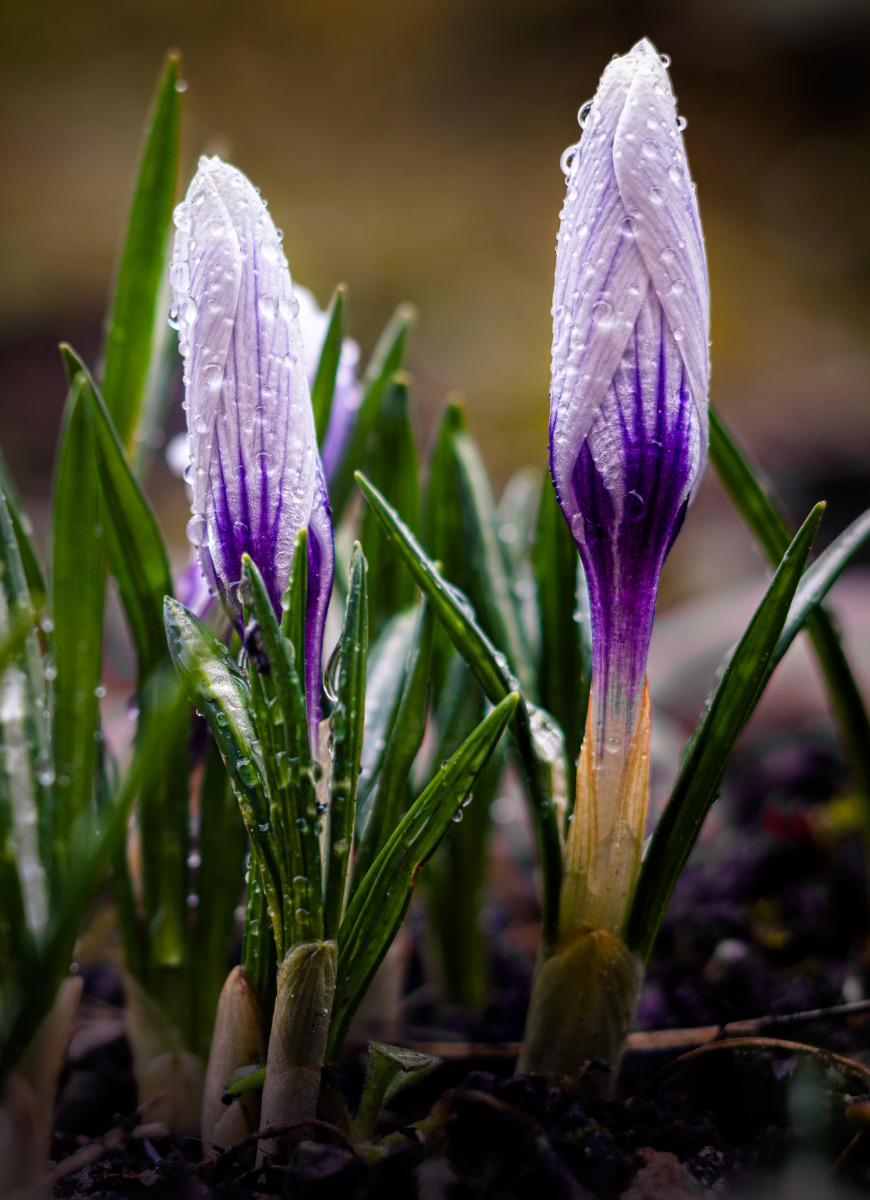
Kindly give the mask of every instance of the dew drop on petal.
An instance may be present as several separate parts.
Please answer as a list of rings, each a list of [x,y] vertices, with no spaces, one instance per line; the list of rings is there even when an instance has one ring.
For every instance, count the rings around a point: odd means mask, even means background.
[[[186,529],[187,536],[190,542],[195,546],[201,546],[207,541],[207,522],[205,517],[201,514],[194,514],[188,522]]]

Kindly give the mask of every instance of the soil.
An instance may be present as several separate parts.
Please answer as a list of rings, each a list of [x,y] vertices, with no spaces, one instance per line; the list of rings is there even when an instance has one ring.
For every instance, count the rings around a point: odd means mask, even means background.
[[[54,1196],[106,1200],[283,1197],[305,1200],[502,1200],[689,1200],[703,1196],[870,1196],[870,1120],[859,1102],[870,1094],[870,1013],[861,1007],[870,990],[867,967],[867,880],[863,847],[836,747],[825,730],[771,740],[745,754],[730,772],[712,820],[679,883],[644,988],[635,1025],[636,1035],[766,1018],[732,1041],[666,1047],[660,1037],[635,1037],[625,1058],[613,1101],[590,1101],[588,1087],[516,1074],[512,1046],[521,1036],[532,971],[509,902],[493,905],[492,999],[479,1018],[438,1006],[422,974],[422,954],[411,965],[404,1015],[404,1044],[455,1043],[437,1071],[396,1095],[382,1116],[377,1136],[390,1136],[390,1150],[379,1157],[358,1148],[325,1121],[299,1125],[288,1133],[288,1161],[257,1167],[241,1152],[203,1164],[201,1143],[146,1124],[135,1113],[135,1085],[119,1010],[117,977],[100,968],[87,973],[88,995],[61,1088],[54,1153],[59,1173],[80,1165],[56,1183]],[[363,1059],[354,1055],[341,1066],[340,1079],[349,1102],[360,1087]],[[787,1022],[784,1015],[844,1007],[844,1011]]]

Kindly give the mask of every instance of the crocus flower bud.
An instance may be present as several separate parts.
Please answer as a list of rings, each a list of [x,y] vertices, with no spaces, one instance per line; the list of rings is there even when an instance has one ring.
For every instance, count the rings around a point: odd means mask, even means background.
[[[565,851],[557,938],[539,958],[519,1069],[577,1074],[590,1055],[603,1055],[617,1068],[642,979],[642,961],[622,940],[623,926],[639,870],[647,810],[650,709],[644,678],[660,573],[704,469],[707,439],[709,295],[702,233],[665,61],[645,39],[606,68],[593,101],[581,109],[582,141],[563,155],[568,187],[557,245],[550,420],[550,466],[558,499],[582,557],[589,592],[593,643],[592,682],[586,732],[578,766],[576,802]]]
[[[315,431],[297,303],[278,233],[260,195],[244,175],[219,159],[202,157],[184,201],[175,209],[176,238],[171,274],[184,371],[190,454],[188,477],[192,493],[192,514],[187,534],[198,550],[204,573],[233,619],[241,617],[237,593],[243,555],[247,553],[259,568],[277,613],[287,581],[296,535],[303,526],[308,528],[309,585],[306,658],[309,711],[315,717],[318,710],[323,630],[333,574],[334,556],[331,519]]]
[[[615,878],[606,848],[638,862],[648,790],[639,757],[646,755],[648,740],[638,726],[649,719],[643,698],[646,662],[661,569],[706,465],[709,297],[703,237],[666,63],[646,39],[606,68],[584,122],[582,141],[565,156],[568,190],[561,216],[554,295],[550,437],[551,471],[559,501],[579,549],[588,581],[593,631],[593,685],[585,774],[595,782],[599,880],[586,879],[597,893],[617,887],[623,901],[628,880]],[[638,795],[631,814],[624,809],[629,783]],[[621,906],[605,905],[612,923]]]
[[[551,470],[559,500],[584,560],[592,605],[597,685],[626,711],[636,708],[643,679],[660,571],[704,469],[707,437],[709,298],[704,247],[697,205],[665,62],[645,39],[606,68],[586,119],[582,140],[570,158],[567,196],[561,215],[554,296],[550,436]]]

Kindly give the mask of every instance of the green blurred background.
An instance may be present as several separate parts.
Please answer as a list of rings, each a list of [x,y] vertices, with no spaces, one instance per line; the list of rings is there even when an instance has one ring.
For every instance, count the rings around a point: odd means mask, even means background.
[[[866,0],[312,0],[116,0],[2,0],[0,161],[0,441],[39,524],[64,395],[56,342],[67,338],[93,360],[145,114],[165,50],[181,49],[186,81],[182,189],[203,150],[230,157],[261,188],[284,235],[292,272],[325,305],[336,281],[349,284],[351,331],[367,353],[396,302],[411,299],[422,313],[411,357],[421,431],[427,437],[446,392],[460,390],[497,482],[520,465],[545,466],[551,291],[558,212],[564,193],[559,154],[577,135],[576,113],[609,59],[646,34],[669,56],[708,241],[713,302],[713,398],[802,510],[821,495],[833,501],[832,533],[867,503],[870,496],[870,8]],[[757,569],[744,536],[708,482],[668,570],[667,596],[674,600]],[[152,484],[165,529],[180,551],[187,508],[181,487],[160,467]]]

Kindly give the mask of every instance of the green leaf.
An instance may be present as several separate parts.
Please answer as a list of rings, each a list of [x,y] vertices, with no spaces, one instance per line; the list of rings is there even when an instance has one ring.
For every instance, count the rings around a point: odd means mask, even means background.
[[[278,627],[270,597],[259,571],[247,554],[242,557],[242,579],[250,594],[249,612],[252,619],[246,630],[246,647],[249,657],[251,686],[270,797],[270,830],[281,875],[286,936],[283,953],[294,943],[323,939],[322,871],[316,787],[319,770],[311,755],[308,724],[298,648],[304,646],[305,579],[307,567],[307,540],[304,529],[297,538],[290,572],[288,626],[299,640],[291,644]],[[258,708],[257,701],[260,688],[266,700],[266,708]]]
[[[346,287],[340,284],[334,291],[328,310],[328,323],[311,392],[311,398],[314,414],[318,445],[322,448],[329,424],[339,363],[345,334],[345,305]]]
[[[243,891],[248,842],[244,826],[214,739],[209,735],[199,798],[199,863],[197,879],[198,905],[194,911],[195,931],[192,940],[195,978],[201,1005],[200,1034],[197,1040],[206,1056],[212,1032],[212,1020],[228,969],[227,948],[231,943],[235,926],[235,910]]]
[[[367,1072],[359,1107],[353,1126],[354,1142],[361,1143],[371,1141],[379,1113],[386,1102],[402,1088],[428,1074],[440,1064],[441,1060],[434,1056],[372,1041],[369,1044],[369,1058]]]
[[[151,507],[133,474],[122,446],[101,398],[81,360],[69,346],[61,346],[71,381],[78,376],[83,378],[82,396],[89,409],[90,420],[95,434],[104,516],[109,568],[118,583],[123,606],[129,622],[137,655],[140,684],[167,655],[163,615],[163,600],[173,589],[165,548]]]
[[[644,858],[626,924],[624,941],[648,960],[675,885],[716,795],[734,744],[759,701],[775,664],[773,657],[825,507],[818,504],[794,538],[742,638],[731,657],[687,747],[674,788],[657,825]]]
[[[337,679],[335,691],[336,703],[331,720],[331,744],[329,786],[328,864],[324,908],[324,935],[328,940],[336,938],[343,911],[347,876],[354,833],[357,788],[360,770],[366,709],[366,673],[368,642],[368,618],[366,580],[366,562],[360,546],[356,542],[352,556],[345,616],[336,659]]]
[[[105,578],[103,523],[95,432],[85,393],[86,383],[80,377],[71,390],[61,435],[53,499],[51,592],[54,627],[55,712],[53,739],[56,772],[57,822],[54,832],[55,853],[62,862],[69,852],[68,837],[74,818],[91,806],[95,776],[99,709],[96,691],[100,684]]]
[[[544,480],[539,509],[537,535],[533,555],[540,619],[539,690],[542,704],[555,717],[564,732],[569,763],[576,766],[584,736],[592,667],[591,627],[585,581],[576,546],[558,504],[551,481],[548,475]],[[577,774],[572,769],[568,775],[569,813],[573,808]]]
[[[870,509],[859,517],[824,550],[806,571],[801,579],[773,657],[774,664],[778,663],[796,635],[822,602],[830,589],[870,536]]]
[[[330,481],[329,491],[334,523],[338,524],[353,493],[354,472],[359,467],[368,467],[371,437],[376,428],[383,394],[391,378],[403,368],[409,330],[417,314],[411,305],[403,304],[398,307],[383,332],[371,356],[363,382],[364,392],[353,429],[348,439],[344,453]]]
[[[420,609],[414,639],[404,673],[405,681],[396,716],[383,757],[377,789],[361,833],[356,862],[354,866],[352,890],[357,888],[380,851],[398,824],[408,803],[410,771],[424,738],[428,713],[433,621],[429,607],[424,604]]]
[[[4,639],[4,658],[15,661],[24,673],[25,683],[23,701],[31,787],[36,792],[39,815],[39,843],[44,862],[51,863],[52,826],[54,818],[52,797],[47,780],[53,775],[51,744],[51,683],[45,679],[28,573],[21,555],[22,534],[2,488],[7,481],[0,478],[0,588],[2,595],[0,630]],[[43,616],[43,636],[47,645],[51,646],[51,622]]]
[[[836,626],[826,610],[821,607],[806,616],[806,626],[823,672],[842,735],[857,791],[864,801],[865,820],[870,826],[870,718],[861,692],[843,649]],[[759,541],[766,556],[774,568],[784,552],[789,540],[788,524],[771,486],[737,445],[715,412],[710,412],[710,455],[718,474],[744,521]],[[775,655],[780,658],[786,647],[782,639]],[[795,601],[797,605],[804,588],[803,582]],[[793,624],[790,618],[786,624],[786,634]]]
[[[160,745],[159,753],[145,756],[139,766],[138,810],[141,866],[142,905],[145,927],[145,985],[190,1046],[201,1039],[202,1013],[196,1013],[191,978],[194,968],[191,959],[189,892],[187,866],[190,849],[189,775],[192,713],[190,703],[180,689],[175,672],[165,656],[162,667],[150,674],[140,696],[140,712],[136,752],[142,754],[141,746]],[[152,731],[153,722],[159,722],[159,739]]]
[[[505,652],[526,693],[534,694],[534,676],[530,651],[514,589],[515,583],[504,546],[498,534],[500,523],[486,470],[459,403],[454,401],[446,407],[432,460],[426,511],[426,541],[431,556],[442,564],[442,572],[469,596],[482,627],[494,643]],[[405,511],[391,497],[387,496],[401,514]]]
[[[17,544],[27,587],[29,591],[34,610],[38,613],[47,602],[48,592],[43,571],[32,541],[33,529],[30,519],[25,511],[2,454],[0,454],[0,491],[4,495]]]
[[[247,680],[222,643],[197,617],[177,601],[168,596],[164,603],[164,616],[170,655],[191,702],[206,720],[220,751],[251,842],[253,861],[259,869],[270,917],[276,930],[283,927],[279,870],[270,841],[266,835],[270,827],[270,813],[264,789],[265,770],[251,713],[251,692]]]
[[[378,517],[389,539],[409,570],[416,584],[428,599],[434,613],[456,649],[470,666],[485,695],[494,704],[519,687],[504,654],[495,648],[478,623],[466,596],[444,579],[436,566],[395,511],[359,471],[356,477],[361,490]],[[513,734],[525,768],[529,788],[532,814],[538,835],[544,891],[543,904],[543,934],[546,941],[556,937],[562,862],[559,803],[552,787],[559,774],[554,755],[554,729],[552,719],[523,699],[518,706],[513,724]]]
[[[505,741],[503,737],[474,787],[474,803],[461,810],[461,821],[453,823],[426,868],[426,903],[433,948],[437,952],[440,969],[436,973],[442,1000],[479,1014],[489,993],[490,936],[470,914],[480,913],[488,862],[487,847],[491,829],[490,806],[499,789],[505,763]],[[436,765],[450,757],[485,715],[485,698],[463,659],[454,651],[434,717],[438,738],[431,761]]]
[[[417,457],[409,412],[409,379],[401,373],[392,376],[383,391],[375,431],[371,436],[368,451],[369,470],[372,481],[403,516],[411,531],[418,532],[420,520],[420,495]],[[412,603],[416,594],[413,583],[392,553],[373,513],[367,507],[362,516],[360,536],[369,567],[369,601],[371,634],[376,637],[392,615]]]
[[[235,1071],[231,1080],[227,1081],[224,1098],[234,1099],[252,1092],[262,1090],[265,1082],[267,1069],[266,1064],[253,1064]]]
[[[168,56],[153,103],[117,275],[109,320],[101,374],[103,399],[123,444],[131,451],[152,357],[156,321],[164,319],[158,304],[165,263],[165,252],[176,187],[179,151],[181,100],[177,87],[180,63],[177,55]]]
[[[519,696],[512,692],[500,702],[428,785],[386,843],[351,900],[339,931],[339,956],[336,991],[326,1056],[328,1062],[339,1053],[349,1022],[394,937],[407,910],[419,870],[438,845],[453,818],[463,804],[517,707]]]
[[[365,729],[357,794],[357,821],[364,815],[367,802],[378,779],[387,743],[396,718],[405,680],[405,665],[408,661],[417,629],[418,605],[392,617],[369,651],[366,684]]]

